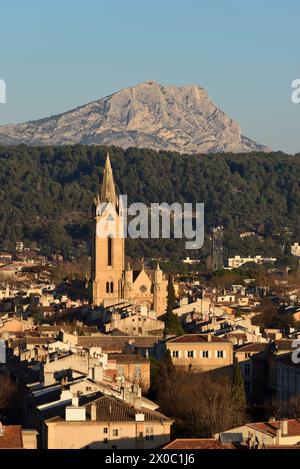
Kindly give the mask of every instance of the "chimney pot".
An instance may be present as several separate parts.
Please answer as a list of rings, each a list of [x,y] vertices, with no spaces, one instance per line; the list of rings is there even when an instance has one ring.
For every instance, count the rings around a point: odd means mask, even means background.
[[[288,435],[288,419],[283,419],[280,421],[280,425],[281,435],[283,436]]]

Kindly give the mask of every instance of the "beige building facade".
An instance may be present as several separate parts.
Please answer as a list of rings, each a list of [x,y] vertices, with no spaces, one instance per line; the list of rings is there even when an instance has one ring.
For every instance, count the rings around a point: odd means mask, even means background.
[[[58,417],[46,421],[47,431],[47,449],[148,449],[157,448],[169,442],[172,420],[160,413],[143,407],[138,408],[111,397],[104,396],[85,406],[79,406],[73,398],[72,405],[66,408],[65,418]]]
[[[118,303],[127,302],[134,305],[143,305],[154,311],[159,315],[163,314],[166,308],[167,290],[167,282],[158,264],[156,270],[146,270],[143,265],[141,271],[133,271],[129,263],[125,269],[125,245],[123,219],[123,209],[119,202],[115,186],[109,155],[107,155],[104,172],[102,188],[100,194],[94,199],[93,210],[93,241],[92,264],[92,301],[94,305],[110,306]]]
[[[232,376],[233,354],[233,346],[232,342],[214,336],[210,334],[186,334],[167,341],[166,346],[170,352],[173,363],[176,366],[181,366],[195,371],[208,372],[219,370],[221,374]]]

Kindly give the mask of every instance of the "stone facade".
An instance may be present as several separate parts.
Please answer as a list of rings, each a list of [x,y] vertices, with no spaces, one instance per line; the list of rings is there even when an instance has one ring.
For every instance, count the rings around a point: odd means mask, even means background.
[[[158,264],[155,270],[146,270],[143,265],[141,271],[134,271],[129,264],[125,267],[125,243],[122,234],[123,230],[122,219],[122,208],[119,203],[115,187],[109,155],[107,155],[101,192],[94,200],[93,209],[93,242],[92,265],[92,303],[97,306],[101,305],[108,306],[124,302],[139,306],[147,306],[149,310],[154,310],[159,316],[165,312],[167,296],[167,281]]]

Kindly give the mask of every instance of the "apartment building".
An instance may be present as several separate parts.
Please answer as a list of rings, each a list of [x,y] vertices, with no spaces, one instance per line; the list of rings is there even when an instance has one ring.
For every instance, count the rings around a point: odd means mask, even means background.
[[[182,366],[188,369],[204,372],[217,370],[227,375],[232,373],[233,355],[233,343],[224,338],[220,338],[210,334],[183,334],[185,335],[168,340],[166,346],[170,352],[172,360],[175,366]]]
[[[159,412],[150,408],[144,407],[138,403],[132,405],[113,397],[103,396],[86,405],[80,406],[78,398],[74,397],[71,405],[66,407],[64,417],[56,417],[45,422],[47,427],[47,449],[148,449],[157,448],[170,441],[170,429],[173,421]]]

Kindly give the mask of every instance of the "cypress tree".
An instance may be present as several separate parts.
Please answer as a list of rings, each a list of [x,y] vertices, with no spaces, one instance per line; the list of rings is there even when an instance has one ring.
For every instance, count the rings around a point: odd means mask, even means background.
[[[179,336],[185,333],[182,327],[178,316],[173,311],[175,304],[175,293],[172,278],[169,274],[168,283],[168,300],[166,317],[165,324],[164,335],[174,335]]]
[[[236,357],[234,357],[233,366],[233,388],[232,386],[233,394],[233,398],[236,404],[237,410],[240,415],[246,413],[246,400],[244,384],[243,378],[241,372],[240,366]]]

